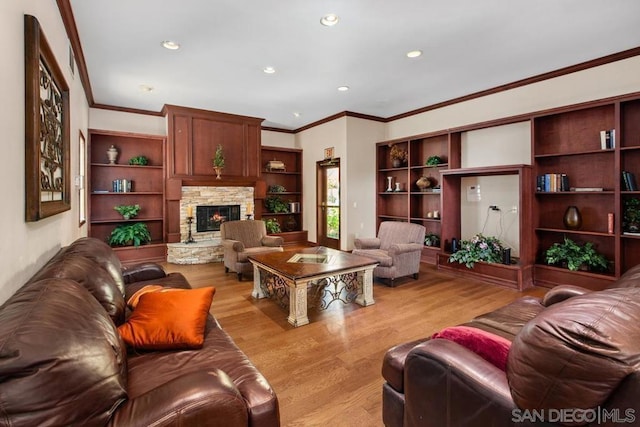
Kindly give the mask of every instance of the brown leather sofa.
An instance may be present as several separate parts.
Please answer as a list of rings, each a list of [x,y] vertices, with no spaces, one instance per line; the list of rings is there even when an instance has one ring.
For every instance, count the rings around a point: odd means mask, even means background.
[[[635,266],[604,291],[593,292],[576,286],[559,286],[549,291],[544,298],[525,297],[494,311],[475,318],[464,325],[485,331],[511,341],[504,372],[474,352],[452,340],[427,338],[401,344],[388,350],[383,361],[383,420],[386,427],[409,426],[522,426],[581,425],[606,426],[638,425],[640,418],[640,266]]]
[[[187,289],[191,286],[180,273],[166,274],[160,266],[148,263],[124,269],[109,246],[95,238],[81,238],[59,252],[22,287],[0,307],[0,426],[70,425],[99,426],[279,426],[279,409],[277,397],[267,381],[210,314],[207,321],[204,343],[202,349],[163,351],[127,351],[116,329],[128,314],[125,302],[135,291],[148,284]]]

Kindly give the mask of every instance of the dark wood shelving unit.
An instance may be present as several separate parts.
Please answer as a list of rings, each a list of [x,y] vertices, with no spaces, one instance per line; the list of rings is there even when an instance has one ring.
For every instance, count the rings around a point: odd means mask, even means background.
[[[407,139],[381,142],[376,144],[377,208],[377,227],[383,221],[389,220],[411,222],[425,226],[427,234],[432,233],[441,235],[441,219],[444,214],[441,202],[442,192],[424,191],[417,187],[416,182],[420,177],[425,176],[432,178],[432,185],[439,186],[442,180],[442,172],[451,167],[459,167],[460,161],[460,135],[456,133],[442,133],[421,135]],[[408,160],[400,167],[393,167],[389,154],[393,145],[397,145],[408,152]],[[422,261],[431,264],[437,264],[437,255],[443,247],[424,246],[421,257]],[[432,156],[439,156],[444,162],[436,166],[426,164],[427,159]],[[391,177],[394,190],[396,182],[400,183],[401,191],[386,191],[388,184],[387,177]],[[439,212],[439,218],[429,217],[435,212]]]
[[[255,218],[264,220],[272,218],[278,221],[283,232],[275,234],[284,238],[285,245],[306,244],[308,240],[308,232],[302,229],[302,198],[303,194],[302,175],[302,150],[277,147],[262,146],[261,151],[261,163],[263,167],[261,173],[261,178],[266,184],[266,197],[279,196],[286,202],[297,202],[300,208],[298,212],[274,213],[268,211],[265,204],[265,199],[256,199]],[[267,169],[267,163],[272,160],[282,161],[286,167],[285,171]],[[268,189],[274,185],[281,185],[287,190],[283,192],[272,192]]]
[[[91,129],[89,133],[89,147],[90,163],[88,180],[89,184],[89,216],[88,235],[107,242],[113,230],[118,224],[141,222],[146,224],[152,237],[152,242],[138,247],[122,247],[114,248],[116,253],[124,264],[143,261],[166,261],[165,186],[165,138],[161,136],[126,133]],[[124,220],[114,209],[115,205],[138,204],[142,207],[140,212],[134,219]],[[117,179],[127,179],[133,181],[132,192],[114,192],[112,182]],[[105,152],[113,144],[119,152],[116,164],[109,164]],[[145,166],[129,165],[127,160],[140,155],[147,157],[149,164]]]

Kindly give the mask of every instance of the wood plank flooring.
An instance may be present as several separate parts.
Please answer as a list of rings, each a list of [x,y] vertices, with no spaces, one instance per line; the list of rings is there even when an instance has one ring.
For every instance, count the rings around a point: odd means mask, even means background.
[[[385,350],[399,343],[428,336],[444,327],[459,324],[485,312],[490,311],[524,295],[542,296],[547,290],[535,288],[522,293],[509,289],[444,274],[429,266],[422,266],[419,280],[402,279],[394,289],[376,281],[374,285],[375,304],[368,307],[334,301],[325,312],[309,311],[310,324],[294,329],[286,320],[288,313],[270,299],[256,300],[251,297],[252,281],[250,276],[238,283],[235,274],[225,274],[221,263],[191,266],[163,264],[167,271],[178,271],[184,274],[194,287],[213,285],[217,288],[211,311],[223,327],[265,376],[278,394],[282,426],[382,426],[382,387],[381,364]]]

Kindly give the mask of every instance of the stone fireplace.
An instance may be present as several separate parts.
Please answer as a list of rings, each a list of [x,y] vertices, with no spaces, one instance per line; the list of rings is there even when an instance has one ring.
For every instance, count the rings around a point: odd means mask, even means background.
[[[220,231],[221,223],[227,221],[239,220],[241,219],[240,215],[241,207],[240,205],[198,205],[196,208],[196,216],[195,220],[196,226],[196,232]]]
[[[219,227],[222,217],[229,217],[224,220],[245,219],[247,214],[253,214],[254,192],[254,187],[222,186],[183,186],[180,203],[180,243],[168,243],[167,262],[181,264],[197,264],[222,261],[223,255]],[[188,244],[184,243],[188,237],[187,211],[190,206],[195,217],[191,227],[193,239],[197,242]],[[202,221],[206,229],[199,227],[197,218],[199,209],[204,213]],[[204,207],[214,207],[213,211]]]

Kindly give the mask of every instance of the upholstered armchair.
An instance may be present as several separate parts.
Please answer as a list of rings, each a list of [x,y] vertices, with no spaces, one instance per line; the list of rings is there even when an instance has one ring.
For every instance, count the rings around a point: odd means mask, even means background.
[[[282,251],[283,239],[279,236],[268,236],[266,230],[265,222],[261,220],[241,220],[237,221],[230,221],[221,223],[221,236],[224,253],[224,259],[225,273],[232,271],[237,273],[238,281],[242,280],[242,274],[254,271],[251,264],[247,256],[263,253],[278,251]]]
[[[390,285],[394,287],[394,279],[413,274],[414,280],[418,278],[421,254],[424,243],[426,229],[423,225],[394,221],[381,222],[377,238],[363,238],[355,239],[353,254],[369,257],[379,262],[378,266],[374,270],[374,276],[389,279]]]

